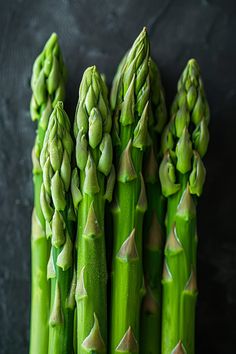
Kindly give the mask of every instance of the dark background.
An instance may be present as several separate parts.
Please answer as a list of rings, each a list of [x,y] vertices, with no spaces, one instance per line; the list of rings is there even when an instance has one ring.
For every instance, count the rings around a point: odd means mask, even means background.
[[[234,155],[235,147],[236,109],[236,1],[179,0],[175,1],[82,0],[35,1],[31,0],[6,1],[0,0],[0,209],[0,354],[28,353],[30,292],[30,222],[32,206],[31,149],[33,144],[35,127],[30,119],[29,104],[31,93],[29,84],[33,62],[53,30],[58,33],[69,75],[66,106],[67,111],[73,116],[81,74],[87,66],[94,64],[107,75],[107,80],[110,84],[120,58],[129,47],[144,25],[149,29],[153,57],[158,61],[169,103],[173,98],[178,77],[190,56],[199,60],[212,114],[210,126],[211,140],[209,150],[205,162],[207,169],[207,179],[204,192],[200,202],[198,211],[199,219],[199,297],[197,313],[197,354],[212,353],[235,353],[236,343],[236,269],[235,196]]]

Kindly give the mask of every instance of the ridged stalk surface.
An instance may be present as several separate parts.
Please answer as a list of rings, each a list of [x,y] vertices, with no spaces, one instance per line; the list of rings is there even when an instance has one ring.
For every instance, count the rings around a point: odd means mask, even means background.
[[[38,122],[35,144],[32,152],[33,168],[34,194],[34,209],[32,215],[31,255],[31,262],[32,266],[31,275],[32,279],[31,298],[30,354],[46,354],[48,350],[48,339],[49,331],[48,324],[50,301],[50,285],[47,279],[47,266],[49,254],[49,244],[46,238],[45,229],[45,221],[40,204],[40,193],[42,182],[42,170],[40,166],[39,159],[49,118],[53,108],[59,100],[64,100],[64,92],[65,70],[56,34],[52,34],[41,53],[37,58],[34,64],[31,85],[33,92],[30,107],[31,119]]]
[[[111,118],[107,95],[107,89],[103,80],[96,67],[90,67],[84,72],[79,92],[79,99],[76,111],[74,130],[76,141],[76,157],[77,167],[73,172],[72,195],[78,215],[77,244],[78,253],[77,260],[77,280],[76,291],[77,321],[77,354],[91,353],[107,353],[107,274],[104,223],[105,204],[106,200],[111,200],[114,182],[114,169],[112,165],[113,153],[110,131],[111,127]]]
[[[196,200],[201,195],[205,177],[205,169],[201,159],[206,154],[209,138],[208,126],[209,120],[209,110],[205,95],[198,65],[195,60],[191,58],[178,82],[178,91],[171,109],[171,118],[162,135],[162,151],[164,155],[160,167],[160,177],[163,193],[168,199],[166,222],[167,238],[164,252],[165,256],[163,274],[162,339],[162,354],[177,353],[194,354],[195,323],[195,307],[197,295],[196,274],[197,231],[196,224]]]

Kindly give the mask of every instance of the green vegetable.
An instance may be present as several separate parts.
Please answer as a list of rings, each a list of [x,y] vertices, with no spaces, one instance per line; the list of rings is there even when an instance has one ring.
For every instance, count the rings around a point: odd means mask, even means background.
[[[112,121],[105,75],[99,73],[95,66],[88,68],[84,73],[80,88],[74,123],[75,146],[72,139],[70,121],[63,108],[65,69],[56,34],[52,35],[34,64],[31,84],[33,93],[30,106],[32,120],[38,121],[37,133],[32,154],[34,189],[34,208],[32,216],[32,289],[30,354],[102,354],[137,353],[158,354],[183,353],[194,354],[195,310],[197,296],[196,273],[197,231],[197,201],[202,193],[206,172],[202,160],[207,150],[209,139],[208,127],[210,116],[198,64],[193,58],[189,61],[179,80],[177,93],[171,108],[171,119],[166,126],[167,115],[164,93],[158,68],[150,56],[150,45],[145,27],[120,63],[113,81],[110,100],[113,117]],[[105,221],[111,208],[114,217]],[[106,204],[112,201],[112,208]]]
[[[72,184],[72,193],[74,204],[78,214],[77,248],[78,248],[76,297],[77,311],[77,353],[105,353],[107,349],[107,275],[104,224],[105,200],[111,200],[115,177],[112,164],[113,152],[112,143],[110,135],[111,123],[111,117],[108,102],[106,85],[95,66],[87,69],[83,76],[79,92],[79,99],[76,111],[74,130],[76,141],[76,156],[77,168],[73,171]]]
[[[151,94],[151,98],[153,115],[150,121],[150,133],[152,140],[152,144],[145,153],[144,173],[144,177],[147,193],[148,207],[144,219],[144,271],[146,291],[143,301],[142,307],[141,328],[141,352],[157,354],[161,353],[161,283],[162,273],[163,251],[163,237],[165,233],[165,228],[164,224],[166,208],[165,198],[162,195],[158,171],[158,167],[161,159],[160,146],[160,136],[167,119],[167,114],[164,93],[159,72],[157,67],[153,60],[150,60]]]
[[[158,166],[161,158],[160,149],[160,136],[166,123],[167,117],[167,113],[165,103],[164,91],[162,85],[159,71],[154,61],[150,58],[149,62],[150,70],[152,111],[153,112],[149,121],[149,129],[152,140],[152,144],[145,153],[144,176],[147,192],[148,207],[144,219],[144,267],[146,292],[144,297],[142,306],[141,329],[141,351],[149,353],[159,353],[161,349],[161,287],[162,265],[162,253],[163,236],[165,232],[165,228],[164,224],[166,203],[165,199],[162,195],[158,171]],[[111,104],[113,109],[115,109],[116,99],[119,83],[127,56],[127,52],[119,64],[113,83],[111,93]]]
[[[49,244],[46,238],[45,229],[45,221],[40,204],[40,193],[42,182],[42,172],[39,161],[40,154],[42,149],[45,132],[47,128],[49,117],[58,100],[64,100],[64,92],[65,70],[61,53],[58,42],[57,36],[54,32],[47,42],[42,52],[37,58],[34,64],[31,85],[33,93],[30,106],[32,120],[38,121],[38,125],[35,143],[32,153],[33,167],[34,195],[34,209],[32,215],[32,235],[31,239],[32,269],[31,310],[30,350],[30,354],[44,354],[48,353],[48,322],[50,302],[50,285],[47,279],[47,266],[49,254]]]
[[[72,224],[73,216],[71,215],[70,204],[71,162],[71,157],[73,149],[73,143],[70,133],[70,122],[68,117],[63,108],[63,103],[58,101],[50,117],[40,157],[40,162],[43,172],[43,183],[41,187],[40,201],[44,217],[46,221],[46,236],[51,239],[51,251],[47,269],[47,278],[51,280],[51,306],[49,322],[49,343],[48,354],[59,354],[72,353],[73,343],[73,328],[74,310],[75,302],[74,298],[75,286],[75,279],[73,279],[73,233]]]
[[[162,345],[162,354],[178,352],[194,353],[195,304],[197,295],[196,278],[196,250],[197,246],[196,225],[196,200],[201,194],[205,178],[205,169],[201,159],[206,152],[209,139],[209,135],[207,126],[209,121],[209,108],[206,100],[198,63],[192,58],[188,63],[178,83],[178,91],[171,109],[171,118],[162,135],[162,149],[164,156],[160,166],[160,177],[163,193],[168,199],[167,215],[166,219],[167,237],[165,248],[165,257],[163,274]]]
[[[143,294],[142,249],[142,234],[143,216],[147,206],[145,187],[142,175],[142,166],[144,150],[151,142],[148,130],[150,110],[149,42],[145,28],[134,43],[125,60],[120,76],[115,78],[111,100],[114,111],[113,134],[113,142],[115,146],[115,160],[118,167],[115,196],[113,210],[114,234],[112,282],[111,313],[111,353],[135,353],[139,351],[139,327],[140,307]]]

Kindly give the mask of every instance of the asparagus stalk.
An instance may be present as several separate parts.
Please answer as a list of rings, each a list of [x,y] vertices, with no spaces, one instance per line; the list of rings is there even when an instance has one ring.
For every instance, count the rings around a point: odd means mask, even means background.
[[[142,304],[141,333],[141,351],[149,353],[160,353],[161,347],[161,287],[162,265],[162,239],[165,232],[164,222],[166,202],[162,194],[158,172],[158,166],[161,158],[160,147],[160,136],[167,120],[167,113],[165,103],[164,91],[162,85],[159,71],[154,61],[150,58],[149,62],[150,70],[151,89],[152,115],[149,122],[150,127],[149,129],[152,140],[152,144],[145,153],[144,176],[147,192],[148,207],[144,219],[144,268],[146,292]],[[115,109],[117,92],[119,87],[119,83],[125,64],[127,57],[127,52],[119,64],[113,83],[111,93],[111,103],[112,109]]]
[[[106,85],[95,66],[87,69],[83,76],[79,92],[79,99],[76,111],[74,130],[76,141],[76,156],[77,168],[73,172],[73,188],[72,193],[75,207],[77,208],[78,216],[77,247],[78,247],[77,268],[76,302],[77,306],[77,353],[106,353],[107,349],[107,277],[104,223],[105,203],[106,199],[111,200],[114,181],[114,168],[112,164],[113,153],[111,137],[109,133],[111,128],[111,117],[108,102]]]
[[[147,193],[148,207],[144,217],[144,271],[146,291],[142,305],[141,330],[141,352],[146,353],[161,354],[161,280],[162,276],[163,246],[163,236],[165,233],[165,228],[164,224],[166,204],[165,199],[162,194],[158,171],[158,167],[161,158],[160,147],[160,136],[167,119],[167,114],[164,93],[159,72],[154,60],[150,59],[151,97],[153,115],[150,121],[150,134],[152,139],[152,143],[145,153],[144,177]]]
[[[205,169],[201,158],[206,154],[209,138],[208,126],[209,118],[209,111],[198,64],[193,58],[188,63],[178,83],[178,91],[171,109],[171,119],[163,132],[162,141],[162,149],[164,156],[160,166],[160,177],[163,193],[168,199],[166,224],[167,230],[167,239],[165,247],[165,257],[163,275],[163,305],[162,328],[162,353],[183,352],[194,354],[194,340],[195,306],[197,294],[196,279],[196,249],[197,245],[196,230],[196,199],[201,195],[205,177]]]
[[[46,221],[47,236],[51,238],[51,251],[47,269],[47,276],[51,281],[51,308],[49,322],[49,341],[48,354],[59,354],[72,353],[73,343],[73,327],[74,307],[75,303],[73,293],[75,286],[75,281],[73,278],[73,242],[72,225],[70,215],[70,196],[69,192],[71,177],[71,157],[73,149],[73,142],[70,133],[70,122],[68,117],[63,108],[63,102],[58,102],[51,114],[42,149],[40,156],[40,162],[43,172],[43,183],[41,187],[40,201],[43,214]]]
[[[45,221],[40,204],[40,193],[42,182],[42,170],[40,166],[39,159],[43,144],[43,142],[48,123],[49,117],[58,100],[64,100],[64,92],[65,70],[61,53],[58,42],[57,36],[54,32],[47,42],[43,50],[34,63],[31,84],[33,93],[30,106],[31,117],[33,121],[38,121],[38,126],[35,143],[32,153],[33,167],[34,195],[34,209],[32,214],[31,259],[32,269],[31,308],[30,352],[32,354],[46,354],[48,351],[48,322],[50,302],[50,287],[47,278],[47,267],[49,252],[49,247],[45,232]]]
[[[118,88],[112,90],[112,99],[114,110],[113,141],[115,145],[116,161],[118,168],[114,207],[113,206],[114,234],[112,284],[111,309],[111,353],[123,352],[128,353],[135,353],[139,351],[139,328],[140,306],[143,293],[142,250],[142,232],[143,216],[147,206],[145,188],[142,173],[143,152],[146,146],[150,144],[150,138],[148,132],[148,121],[150,114],[150,104],[149,45],[146,29],[142,30],[127,56],[120,76],[115,84]]]

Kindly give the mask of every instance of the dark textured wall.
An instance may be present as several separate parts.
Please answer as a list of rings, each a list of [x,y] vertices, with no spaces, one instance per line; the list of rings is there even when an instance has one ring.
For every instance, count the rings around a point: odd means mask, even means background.
[[[162,0],[149,1],[113,0],[60,0],[42,1],[24,0],[12,1],[0,0],[0,203],[1,207],[0,218],[0,354],[27,353],[29,333],[30,278],[30,221],[32,204],[31,156],[35,127],[31,121],[29,114],[30,88],[29,84],[32,63],[53,30],[58,33],[64,56],[69,72],[66,107],[72,115],[76,104],[78,87],[83,70],[88,66],[95,63],[101,71],[105,72],[110,84],[119,60],[145,24],[149,29],[153,56],[158,62],[166,89],[168,102],[173,98],[177,79],[187,60],[191,57],[196,57],[200,63],[212,114],[210,127],[211,137],[209,152],[205,161],[207,169],[207,179],[204,193],[199,205],[199,297],[197,313],[197,354],[212,353],[235,353],[236,343],[236,237],[234,224],[235,220],[235,177],[232,172],[236,161],[233,154],[235,150],[236,106],[236,45],[235,41],[236,25],[236,8],[235,1],[193,0]]]

